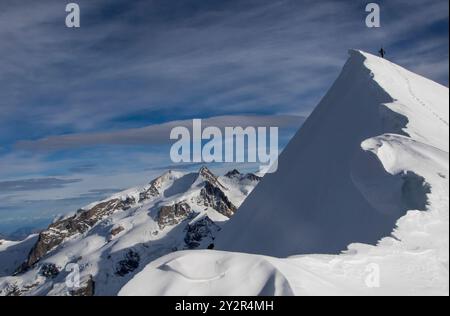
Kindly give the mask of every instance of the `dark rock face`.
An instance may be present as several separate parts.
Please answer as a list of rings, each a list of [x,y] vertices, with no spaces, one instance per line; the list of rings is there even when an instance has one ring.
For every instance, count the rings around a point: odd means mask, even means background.
[[[138,268],[140,263],[140,257],[139,253],[138,253],[132,249],[130,249],[126,254],[124,259],[118,262],[116,269],[116,274],[120,276],[124,276],[127,274],[132,272]]]
[[[161,190],[166,177],[166,175],[159,177],[150,182],[150,187],[146,190],[145,191],[140,193],[139,199],[139,203],[145,200],[149,200],[159,196],[161,194]],[[170,170],[167,175],[171,175],[171,171]]]
[[[256,175],[252,173],[249,173],[245,175],[245,179],[252,181],[254,181],[258,182],[262,180],[262,177],[256,176]]]
[[[13,283],[10,284],[8,284],[1,292],[0,290],[0,295],[9,296],[20,296],[22,295],[22,291],[20,289],[17,284]]]
[[[121,203],[122,210],[127,210],[131,208],[133,204],[134,205],[136,203],[135,199],[131,197],[128,197],[123,201]]]
[[[122,226],[118,226],[118,227],[113,228],[110,233],[110,236],[111,238],[117,235],[121,232],[125,230],[124,229]]]
[[[262,177],[260,177],[252,173],[248,173],[244,175],[239,172],[239,171],[235,169],[225,174],[225,177],[232,179],[237,179],[241,181],[244,180],[254,181],[258,182],[261,181]]]
[[[246,180],[253,181],[251,182],[255,181],[258,182],[262,180],[262,179],[263,178],[259,177],[253,173],[248,173],[244,175],[237,170],[235,168],[234,170],[229,172],[224,176],[230,179]]]
[[[152,183],[150,187],[150,188],[139,194],[139,202],[141,202],[145,200],[148,200],[154,197],[157,197],[160,193],[153,183]]]
[[[124,201],[117,199],[115,199],[101,203],[95,206],[89,210],[85,211],[80,214],[76,216],[75,221],[74,219],[75,224],[79,223],[87,225],[89,228],[95,225],[99,221],[105,217],[109,216],[117,210],[126,210],[128,209],[137,202],[132,198],[128,198]]]
[[[206,217],[192,224],[187,225],[186,230],[186,234],[184,240],[185,244],[188,249],[194,249],[199,247],[201,242],[207,237],[210,241],[215,241],[215,234],[220,231],[220,227],[216,224],[208,217]]]
[[[81,287],[74,290],[71,290],[70,293],[71,296],[94,296],[95,294],[95,282],[91,274],[88,279]]]
[[[207,167],[202,167],[199,172],[199,176],[206,182],[211,184],[212,185],[222,189],[223,190],[229,190],[224,186],[222,185],[218,179],[218,177],[213,174]]]
[[[220,188],[211,184],[210,182],[206,182],[204,188],[201,190],[200,195],[198,202],[200,204],[202,204],[207,207],[212,207],[218,212],[229,218],[233,216],[237,209]]]
[[[230,178],[236,178],[234,177],[240,178],[242,174],[236,169],[233,170],[225,174],[225,177]]]
[[[117,210],[125,210],[131,207],[131,205],[135,203],[134,199],[130,198],[124,201],[116,199],[100,203],[88,210],[81,210],[74,216],[56,222],[50,225],[48,229],[40,233],[39,237],[37,242],[30,252],[27,261],[20,267],[18,272],[22,272],[31,267],[36,263],[50,251],[62,243],[65,239],[78,234],[83,234],[91,228],[102,219],[112,214]]]
[[[45,277],[48,278],[54,278],[59,275],[60,271],[60,270],[55,264],[51,263],[44,263],[41,268],[40,270],[40,274]]]
[[[191,215],[191,207],[185,201],[169,206],[162,206],[159,211],[156,220],[161,230],[162,229],[167,226],[175,225],[181,222],[187,218]]]

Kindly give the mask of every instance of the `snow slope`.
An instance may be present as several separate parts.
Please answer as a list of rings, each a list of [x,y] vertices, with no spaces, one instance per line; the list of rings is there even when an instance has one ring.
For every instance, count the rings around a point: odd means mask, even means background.
[[[191,251],[174,253],[151,263],[121,290],[120,295],[436,295],[449,295],[449,158],[448,149],[449,133],[448,120],[449,96],[447,88],[410,72],[390,62],[360,51],[350,51],[350,57],[338,79],[296,136],[281,155],[277,173],[267,175],[240,208],[238,213],[225,226],[218,238],[218,247],[224,251]]]
[[[400,171],[407,170],[417,174],[416,166],[396,171],[393,176],[383,168],[383,161],[394,157],[377,157],[360,146],[367,139],[386,134],[407,136],[413,142],[436,148],[443,156],[448,155],[448,89],[408,71],[383,59],[357,51],[351,51],[351,56],[336,82],[298,133],[283,152],[279,160],[278,173],[267,175],[251,196],[246,200],[239,213],[228,224],[218,242],[219,249],[277,256],[283,256],[313,253],[337,254],[354,242],[374,244],[383,237],[390,235],[398,219],[411,209],[425,209],[424,203],[411,201],[405,191],[408,186],[418,194],[425,195],[421,190],[422,183],[411,174],[408,178]],[[277,220],[268,222],[275,216]]]
[[[0,277],[8,276],[13,274],[20,265],[26,258],[29,252],[37,239],[37,235],[32,235],[22,241],[14,241],[0,240]]]

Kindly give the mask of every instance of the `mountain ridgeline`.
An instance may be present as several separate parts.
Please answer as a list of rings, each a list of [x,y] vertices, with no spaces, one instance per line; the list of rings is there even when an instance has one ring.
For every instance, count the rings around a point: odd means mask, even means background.
[[[5,276],[0,279],[0,295],[28,295],[32,294],[45,295],[112,295],[148,262],[160,256],[177,250],[214,248],[215,236],[221,229],[223,223],[233,216],[242,202],[260,180],[258,176],[251,174],[242,174],[236,169],[222,177],[217,177],[207,167],[203,167],[197,172],[188,174],[170,171],[152,181],[145,187],[132,189],[116,194],[108,199],[90,205],[77,211],[75,214],[53,222],[47,229],[38,234],[29,245],[31,249],[21,265],[15,268],[14,276]],[[82,283],[80,288],[69,290],[65,288],[64,283],[67,273],[64,269],[69,263],[76,263],[80,268]]]

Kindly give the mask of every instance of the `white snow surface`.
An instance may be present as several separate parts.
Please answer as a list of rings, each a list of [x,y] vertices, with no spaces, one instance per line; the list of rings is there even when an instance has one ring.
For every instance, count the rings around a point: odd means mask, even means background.
[[[37,239],[37,235],[31,235],[23,241],[16,241],[0,240],[0,277],[12,275],[20,265],[26,258],[30,250],[36,241]]]
[[[449,93],[447,88],[411,72],[388,61],[360,51],[352,50],[348,61],[336,82],[300,130],[280,156],[278,171],[265,177],[218,236],[218,247],[221,251],[186,251],[173,253],[154,261],[122,288],[119,295],[449,295],[449,125]]]

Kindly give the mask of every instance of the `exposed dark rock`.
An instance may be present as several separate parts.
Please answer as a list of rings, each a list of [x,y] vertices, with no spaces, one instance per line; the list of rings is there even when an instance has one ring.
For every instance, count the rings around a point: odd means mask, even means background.
[[[22,292],[16,283],[9,283],[1,293],[0,291],[0,295],[1,294],[5,296],[19,296],[23,293]]]
[[[253,181],[257,181],[257,182],[261,181],[262,177],[260,177],[252,173],[248,173],[244,175],[240,173],[237,169],[235,169],[225,174],[225,177],[227,177],[231,179],[246,180]]]
[[[200,195],[198,202],[199,204],[203,204],[205,206],[214,208],[218,212],[229,218],[233,216],[237,209],[220,188],[214,185],[209,182],[206,182],[204,188],[201,190]]]
[[[251,181],[256,181],[258,182],[262,180],[262,177],[260,177],[252,173],[249,173],[245,175],[244,178]]]
[[[148,200],[154,197],[156,197],[160,194],[159,192],[153,184],[148,188],[148,189],[143,192],[140,193],[139,198],[139,202],[141,202],[145,200]]]
[[[235,169],[225,174],[225,177],[230,178],[236,178],[234,177],[240,178],[241,174],[237,169]]]
[[[117,235],[121,232],[124,231],[124,227],[120,226],[116,226],[118,227],[113,228],[110,233],[110,237],[116,236]]]
[[[212,185],[217,187],[223,190],[229,190],[223,185],[222,185],[218,179],[218,177],[213,174],[208,168],[204,166],[200,169],[199,174],[200,177],[207,182],[208,182]]]
[[[160,208],[156,218],[156,220],[161,230],[162,229],[167,226],[175,225],[179,223],[188,218],[191,213],[191,208],[185,201],[169,206],[163,206]]]
[[[123,201],[122,202],[122,208],[123,210],[127,210],[131,208],[131,206],[135,204],[136,202],[134,198],[132,197],[128,197]]]
[[[195,223],[187,225],[186,230],[186,234],[184,240],[185,244],[188,249],[194,249],[199,247],[201,242],[206,238],[209,238],[212,242],[215,238],[215,234],[220,231],[220,227],[216,224],[207,216],[202,219],[195,222]]]
[[[60,271],[60,269],[53,263],[45,263],[41,266],[40,270],[40,274],[45,277],[48,278],[54,278],[59,275]]]
[[[126,253],[126,254],[124,259],[118,262],[116,269],[116,274],[120,276],[124,276],[129,273],[132,272],[138,268],[140,263],[140,254],[135,251],[131,249]]]
[[[85,283],[81,285],[81,287],[70,291],[70,295],[75,296],[94,296],[95,294],[95,282],[92,275],[90,275],[88,279]]]
[[[77,212],[77,214],[71,217],[52,223],[47,230],[40,233],[37,242],[31,250],[27,260],[19,269],[18,272],[23,272],[32,266],[53,249],[62,243],[65,239],[78,234],[83,234],[91,228],[98,222],[104,218],[112,214],[117,210],[125,210],[135,203],[134,198],[128,198],[127,200],[123,201],[119,199],[115,199],[100,203],[90,209]]]
[[[146,200],[152,199],[159,196],[161,194],[161,190],[165,181],[171,176],[172,172],[170,170],[169,172],[157,178],[150,182],[150,185],[148,189],[141,193],[140,194],[139,202]]]

